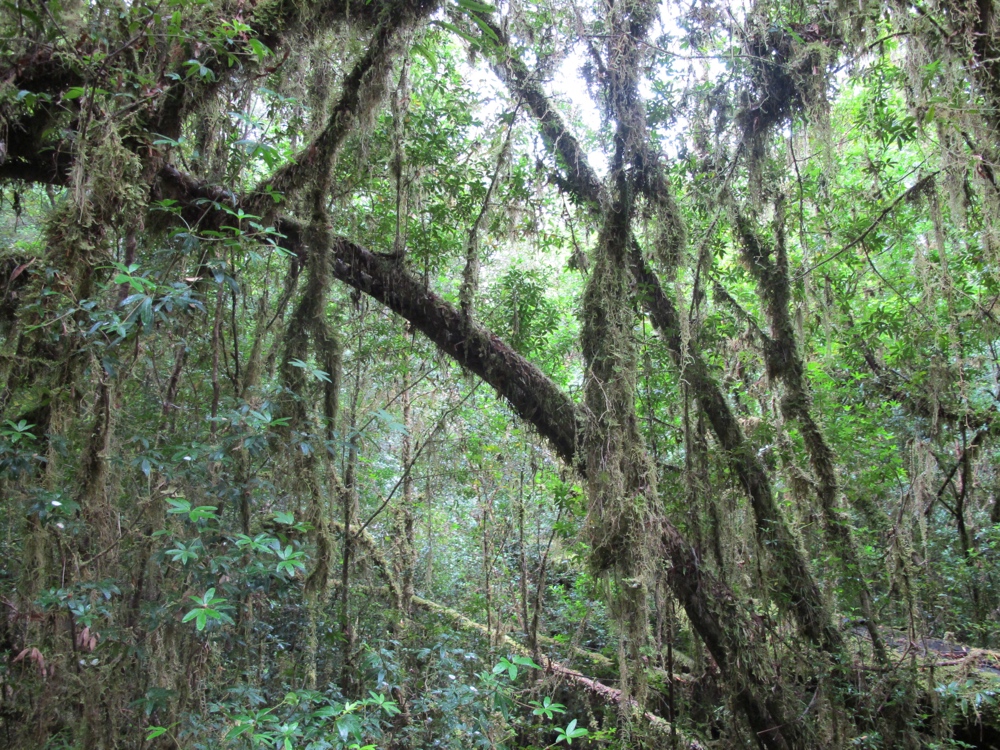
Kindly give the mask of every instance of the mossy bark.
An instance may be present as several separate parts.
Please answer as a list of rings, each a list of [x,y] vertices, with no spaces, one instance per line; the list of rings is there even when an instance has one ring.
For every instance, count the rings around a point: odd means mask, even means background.
[[[804,635],[823,649],[838,655],[843,654],[843,639],[832,625],[826,603],[805,559],[776,504],[767,474],[744,436],[722,392],[697,349],[682,345],[680,318],[645,259],[637,241],[629,235],[625,258],[638,289],[638,295],[675,358],[683,358],[685,377],[720,442],[731,466],[750,498],[762,547],[770,551],[778,577],[779,603],[794,614]],[[551,150],[557,154],[562,171],[559,184],[595,211],[609,200],[579,144],[526,67],[511,54],[497,66],[510,87],[528,103]],[[677,590],[683,581],[673,579],[675,593],[687,610],[697,633],[704,639],[712,639],[722,654],[726,643],[740,644],[737,629],[722,619],[714,620],[714,627],[732,636],[722,640],[713,634],[713,620],[704,618],[704,590]],[[670,213],[673,203],[665,199],[666,184],[643,143],[637,188],[648,193],[653,204]],[[743,658],[729,661],[735,667],[729,682],[739,696],[764,683],[750,678],[754,671]],[[756,703],[738,703],[751,726],[763,727],[767,713],[760,697]],[[685,234],[669,227],[660,237],[664,242],[679,241]],[[696,561],[681,557],[683,567],[704,572]],[[666,547],[679,555],[686,545],[679,541]],[[673,257],[676,252],[664,246],[657,251],[661,257]]]
[[[639,0],[630,0],[609,8],[606,21],[610,33],[607,42],[607,110],[616,123],[615,148],[610,177],[610,197],[601,214],[602,223],[583,300],[581,344],[586,368],[584,391],[587,419],[583,445],[588,469],[588,507],[587,528],[591,565],[600,572],[612,574],[611,609],[619,630],[622,692],[642,705],[646,698],[645,651],[648,641],[648,598],[647,583],[652,532],[650,522],[657,502],[656,475],[639,430],[635,403],[638,375],[638,357],[634,339],[635,319],[627,258],[635,200],[635,176],[647,136],[644,110],[638,90],[639,67],[644,49],[642,43],[654,14],[654,4]]]
[[[843,637],[833,626],[827,605],[809,566],[775,500],[770,480],[753,447],[746,438],[722,390],[710,373],[707,364],[698,351],[689,348],[685,371],[690,386],[707,418],[737,477],[750,499],[759,543],[763,549],[769,550],[780,604],[793,613],[804,636],[830,654],[842,655],[844,651]],[[629,259],[645,305],[654,324],[664,337],[674,356],[681,357],[682,349],[679,315],[673,303],[663,292],[637,244],[633,244]]]
[[[321,214],[310,227],[307,238],[309,248],[307,278],[302,295],[290,318],[285,337],[285,352],[281,372],[288,394],[284,400],[284,411],[288,415],[287,444],[291,469],[292,492],[305,501],[305,520],[311,524],[310,539],[316,547],[314,564],[306,579],[304,593],[308,617],[306,667],[306,685],[310,690],[316,687],[317,628],[330,574],[334,545],[330,525],[331,511],[328,495],[341,495],[339,482],[329,459],[326,444],[332,437],[337,418],[341,367],[341,349],[339,341],[328,321],[328,291],[331,280],[327,230]],[[321,421],[314,420],[308,408],[311,389],[303,364],[308,360],[310,338],[319,366],[326,374],[322,389]]]
[[[848,590],[853,590],[862,613],[879,663],[885,666],[887,656],[877,625],[871,594],[851,532],[849,522],[841,509],[834,454],[812,412],[812,401],[805,375],[805,364],[800,353],[790,309],[791,289],[787,252],[785,247],[782,210],[779,205],[773,247],[756,232],[746,217],[738,216],[736,224],[745,261],[755,279],[770,322],[771,336],[765,343],[765,361],[769,377],[782,380],[786,391],[779,404],[785,418],[798,424],[816,481],[816,492],[822,514],[824,532],[830,546],[842,565],[841,578]]]

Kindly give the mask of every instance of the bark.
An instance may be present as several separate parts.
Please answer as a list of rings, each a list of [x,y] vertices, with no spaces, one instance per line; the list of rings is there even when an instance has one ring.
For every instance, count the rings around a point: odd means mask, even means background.
[[[312,441],[323,434],[310,416],[307,401],[309,390],[304,371],[293,363],[308,359],[310,332],[318,360],[330,368],[330,381],[339,384],[339,350],[331,363],[324,362],[324,344],[328,344],[329,333],[326,322],[327,291],[330,282],[328,254],[318,250],[310,255],[307,281],[300,299],[290,319],[285,336],[285,351],[281,369],[282,380],[287,392],[283,397],[282,410],[289,419],[283,442],[289,454],[291,471],[290,486],[295,495],[306,500],[306,519],[312,525],[311,540],[316,546],[315,565],[308,575],[303,589],[308,618],[306,637],[306,688],[315,689],[317,678],[318,644],[318,622],[325,597],[332,561],[332,543],[329,523],[330,509],[324,491],[324,481],[328,476],[331,493],[339,485],[323,445]],[[336,418],[336,391],[331,401],[326,397],[324,412],[329,421]],[[310,228],[311,244],[317,245],[316,238],[324,236],[321,229],[314,226]]]
[[[733,700],[744,716],[762,746],[769,749],[803,747],[797,740],[796,723],[786,724],[783,720],[780,699],[780,682],[764,679],[753,666],[760,656],[746,639],[753,628],[739,610],[734,593],[704,570],[695,552],[672,526],[664,524],[661,539],[665,552],[673,563],[668,572],[668,580],[674,593],[684,608],[692,627],[702,640],[730,688]]]
[[[411,385],[409,371],[405,370],[403,377],[403,389],[401,394],[403,425],[405,429],[401,441],[400,463],[404,470],[402,485],[402,501],[393,511],[392,525],[394,554],[394,572],[399,581],[402,595],[397,605],[403,614],[409,614],[414,593],[414,575],[416,563],[414,520],[414,510],[415,498],[413,488],[412,467],[413,463],[412,438],[413,422],[411,410]]]
[[[973,536],[968,526],[967,519],[967,506],[971,499],[973,487],[973,460],[976,452],[974,447],[975,437],[970,445],[967,435],[967,431],[963,426],[962,433],[963,448],[961,456],[961,480],[960,487],[955,490],[954,516],[956,521],[961,554],[965,559],[966,564],[974,571],[976,559]],[[984,616],[981,606],[981,595],[976,575],[973,571],[970,575],[970,590],[977,614],[980,619]]]
[[[354,547],[357,542],[357,534],[345,533],[343,537],[339,623],[343,639],[341,683],[348,695],[357,689],[358,676],[355,658],[356,634],[351,618],[350,601],[350,574],[354,561]],[[360,522],[359,496],[357,475],[359,454],[359,436],[357,426],[357,416],[362,384],[362,361],[356,364],[355,380],[347,429],[349,436],[343,490],[340,494],[342,503],[343,528],[348,531]]]
[[[115,422],[113,403],[116,393],[115,380],[101,370],[96,390],[93,408],[93,422],[83,451],[79,473],[79,485],[81,489],[77,499],[88,533],[83,537],[80,552],[100,562],[93,567],[98,573],[112,569],[117,559],[117,542],[121,536],[115,510],[108,495],[109,471],[108,462]],[[103,551],[101,555],[94,554]]]
[[[518,499],[516,506],[518,535],[518,567],[519,571],[518,580],[520,600],[520,610],[521,630],[527,634],[529,648],[534,651],[537,641],[537,630],[531,627],[530,611],[528,600],[528,573],[525,528],[524,467],[522,466],[519,476]]]
[[[375,566],[382,574],[386,582],[393,602],[398,602],[402,597],[402,586],[394,574],[394,570],[389,560],[387,560],[378,544],[367,530],[352,527],[350,533],[354,543],[371,559]],[[330,519],[330,529],[343,535],[345,527],[340,521]]]
[[[1000,41],[994,0],[976,0],[974,17],[971,32],[975,65],[968,66],[973,70],[973,78],[981,89],[989,105],[985,116],[993,132],[1000,130]]]
[[[219,380],[219,351],[220,345],[224,286],[220,284],[216,297],[215,314],[212,336],[212,353],[211,376],[212,392],[211,413],[211,433],[214,439],[217,427],[217,419],[221,395],[221,386]]]
[[[546,586],[548,561],[555,535],[555,527],[553,527],[539,565],[536,582],[533,610],[528,632],[528,639],[529,647],[534,651],[541,639],[539,633],[540,620],[543,607]],[[561,511],[557,516],[557,524],[561,516]]]

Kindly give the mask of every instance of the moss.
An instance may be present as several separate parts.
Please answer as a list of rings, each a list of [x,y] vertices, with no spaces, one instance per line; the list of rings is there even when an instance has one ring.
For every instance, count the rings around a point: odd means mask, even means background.
[[[648,641],[648,599],[646,586],[654,537],[652,519],[657,496],[656,475],[638,428],[635,401],[638,378],[638,358],[634,338],[633,280],[627,263],[637,183],[642,170],[646,132],[645,117],[638,93],[638,68],[641,55],[637,39],[644,35],[655,13],[654,4],[640,0],[613,7],[609,15],[607,106],[616,123],[616,148],[611,172],[612,196],[603,213],[603,222],[583,300],[582,349],[586,365],[585,396],[587,423],[583,442],[587,460],[588,498],[587,536],[591,546],[590,563],[597,572],[611,574],[611,607],[619,632],[622,692],[642,705],[647,690],[642,657]]]
[[[588,456],[589,508],[588,527],[592,564],[599,571],[615,570],[631,579],[644,567],[647,544],[647,521],[652,512],[647,498],[655,497],[656,481],[637,426],[634,397],[637,381],[637,354],[632,337],[634,318],[629,299],[629,281],[625,268],[602,251],[596,260],[584,298],[583,350],[588,364],[586,402],[590,417],[585,438]]]
[[[329,323],[328,295],[331,278],[329,257],[331,243],[325,214],[319,213],[304,235],[307,243],[307,277],[301,296],[288,321],[284,340],[285,348],[281,369],[281,376],[287,392],[282,409],[288,416],[288,438],[297,433],[299,438],[287,441],[291,465],[291,488],[294,495],[306,499],[305,520],[311,524],[310,539],[315,546],[314,564],[306,579],[304,592],[308,621],[306,637],[306,667],[308,687],[314,688],[317,680],[318,624],[323,608],[335,549],[329,497],[341,497],[344,491],[322,444],[313,443],[310,450],[300,451],[297,444],[306,438],[323,443],[333,438],[338,413],[341,378],[341,344],[335,330]],[[321,398],[321,419],[318,423],[312,416],[308,407],[311,389],[305,369],[297,365],[308,360],[310,341],[320,369],[326,372]]]
[[[758,17],[749,19],[743,45],[746,58],[750,61],[746,83],[735,119],[741,133],[753,195],[766,196],[769,191],[764,172],[770,138],[773,131],[794,117],[801,116],[809,122],[825,153],[831,154],[828,94],[829,84],[828,70],[842,41],[827,23],[793,24],[783,27],[771,19]]]
[[[373,124],[375,115],[388,89],[392,71],[398,59],[406,48],[414,26],[436,7],[434,3],[417,0],[404,0],[396,4],[388,4],[379,8],[379,23],[365,53],[344,80],[340,99],[332,109],[323,127],[295,159],[280,169],[256,191],[247,207],[248,212],[270,219],[276,209],[270,194],[277,192],[291,199],[307,186],[310,190],[309,207],[314,211],[322,211],[329,199],[331,173],[347,136],[369,130]]]

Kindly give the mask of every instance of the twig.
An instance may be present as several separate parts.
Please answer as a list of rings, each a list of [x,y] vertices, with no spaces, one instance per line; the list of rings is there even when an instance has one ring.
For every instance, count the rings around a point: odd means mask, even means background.
[[[821,266],[833,260],[864,241],[867,237],[885,218],[898,204],[916,194],[921,190],[941,171],[937,170],[920,180],[894,199],[864,231],[846,245],[826,258],[799,273],[792,281],[798,281]]]

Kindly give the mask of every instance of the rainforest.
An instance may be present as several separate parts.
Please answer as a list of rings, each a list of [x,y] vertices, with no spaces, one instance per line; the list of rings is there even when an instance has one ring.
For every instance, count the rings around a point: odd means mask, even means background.
[[[987,0],[7,0],[0,3],[0,677],[0,746],[33,750],[407,750],[1000,748],[1000,114],[1000,1]]]

